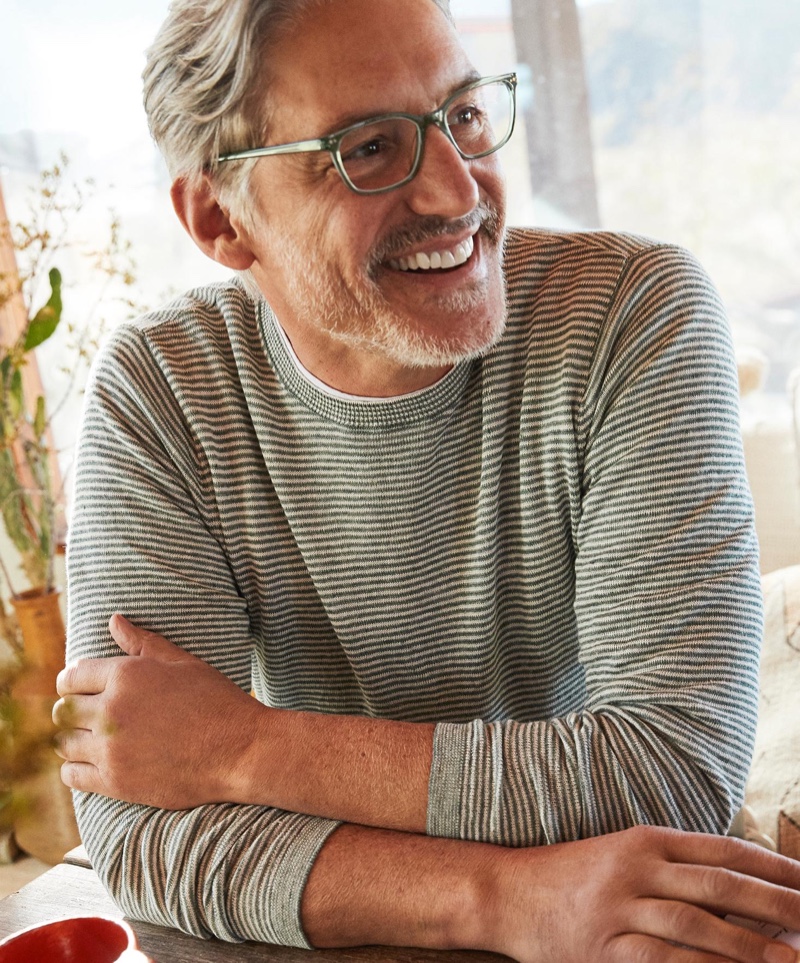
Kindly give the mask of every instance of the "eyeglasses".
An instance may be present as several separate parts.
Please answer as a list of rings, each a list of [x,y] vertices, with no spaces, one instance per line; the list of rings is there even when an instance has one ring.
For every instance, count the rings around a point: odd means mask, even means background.
[[[329,151],[335,167],[347,186],[358,194],[378,194],[403,186],[416,176],[422,159],[425,132],[432,124],[443,132],[464,160],[473,160],[487,156],[507,143],[514,130],[516,109],[515,96],[517,81],[516,73],[478,79],[456,91],[437,109],[425,115],[394,113],[367,119],[320,138],[229,153],[219,156],[218,163],[283,154]]]

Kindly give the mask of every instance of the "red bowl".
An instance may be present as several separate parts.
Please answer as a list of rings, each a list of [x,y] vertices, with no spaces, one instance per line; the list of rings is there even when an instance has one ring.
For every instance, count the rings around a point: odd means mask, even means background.
[[[81,963],[152,963],[138,948],[136,937],[129,925],[121,920],[98,916],[68,918],[34,926],[15,933],[0,942],[0,963]]]

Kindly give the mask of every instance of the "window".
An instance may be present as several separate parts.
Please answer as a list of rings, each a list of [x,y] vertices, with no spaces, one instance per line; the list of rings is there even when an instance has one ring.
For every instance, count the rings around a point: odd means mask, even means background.
[[[523,125],[507,158],[516,216],[527,223],[563,227],[602,227],[644,233],[687,246],[700,258],[719,287],[727,306],[738,345],[759,347],[769,359],[768,391],[783,399],[789,374],[800,360],[800,4],[774,0],[590,0],[452,0],[472,54],[493,68],[513,55],[522,65]]]

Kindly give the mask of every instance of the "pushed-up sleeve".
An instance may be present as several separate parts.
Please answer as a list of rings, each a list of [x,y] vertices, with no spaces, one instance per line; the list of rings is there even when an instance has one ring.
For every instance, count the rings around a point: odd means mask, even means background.
[[[108,619],[118,611],[143,628],[155,631],[218,668],[245,690],[250,691],[252,645],[247,607],[237,588],[220,535],[210,522],[209,499],[213,498],[201,452],[143,332],[133,327],[118,335],[101,359],[88,389],[76,471],[75,496],[68,551],[69,621],[67,659],[121,655],[108,631]],[[308,947],[300,921],[300,898],[314,859],[336,822],[257,806],[215,804],[182,811],[165,811],[85,793],[73,794],[81,835],[94,867],[117,905],[131,918],[177,928],[204,939],[212,935],[227,941],[253,940]]]
[[[436,728],[427,825],[431,834],[521,846],[567,841],[648,823],[709,832],[725,831],[741,800],[752,751],[757,710],[757,677],[762,618],[757,546],[740,436],[737,382],[728,325],[717,293],[696,261],[681,249],[652,246],[631,257],[622,271],[594,352],[574,426],[578,468],[578,508],[572,524],[575,558],[574,610],[586,692],[585,707],[559,719],[440,725]]]

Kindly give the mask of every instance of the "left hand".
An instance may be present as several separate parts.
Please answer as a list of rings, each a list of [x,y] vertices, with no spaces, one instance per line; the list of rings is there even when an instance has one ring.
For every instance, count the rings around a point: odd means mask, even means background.
[[[156,634],[139,629],[119,615],[112,616],[109,625],[111,635],[127,656],[80,660],[67,666],[57,677],[57,691],[61,697],[52,711],[55,724],[60,727],[56,751],[65,761],[61,770],[63,782],[72,788],[165,809],[184,809],[212,802],[237,802],[237,778],[264,707],[214,668]]]

